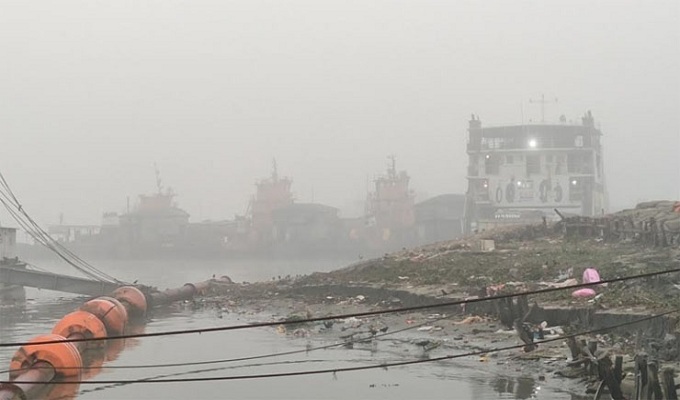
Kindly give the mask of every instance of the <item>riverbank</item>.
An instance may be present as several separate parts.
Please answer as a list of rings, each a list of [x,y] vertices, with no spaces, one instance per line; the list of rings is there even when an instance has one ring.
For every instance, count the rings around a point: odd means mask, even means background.
[[[674,247],[648,248],[632,241],[606,242],[600,239],[577,239],[565,237],[557,227],[540,225],[504,230],[391,254],[326,273],[315,273],[295,278],[285,277],[267,282],[227,285],[216,289],[209,303],[220,310],[243,313],[253,320],[284,320],[323,317],[370,310],[380,310],[438,303],[493,294],[525,291],[578,281],[585,268],[596,268],[604,280],[673,268],[677,265],[678,252]],[[387,314],[374,317],[331,320],[294,327],[282,326],[275,333],[283,337],[306,338],[312,346],[342,343],[355,339],[354,346],[365,346],[368,351],[389,351],[401,360],[483,351],[523,344],[516,332],[498,320],[494,307],[446,307],[411,313]],[[550,338],[565,332],[583,332],[594,326],[610,326],[679,307],[680,290],[675,285],[680,279],[678,273],[612,284],[604,288],[596,288],[598,295],[595,299],[575,299],[569,290],[528,297],[528,303],[537,303],[543,312],[535,312],[526,322],[548,325],[545,331]],[[452,361],[468,368],[487,370],[506,377],[532,379],[544,388],[583,395],[596,378],[585,376],[583,369],[568,367],[567,360],[573,357],[565,341],[556,340],[530,352],[516,349],[460,358]],[[678,342],[675,330],[675,318],[662,318],[660,322],[632,325],[605,333],[580,337],[598,343],[604,354],[624,356],[624,370],[633,371],[633,355],[643,351],[671,367],[678,358]],[[493,251],[481,251],[481,240],[493,240]]]
[[[498,348],[514,346],[520,343],[514,330],[509,330],[492,318],[481,316],[453,315],[434,311],[391,314],[356,318],[330,319],[320,322],[278,326],[270,328],[271,333],[284,341],[306,341],[306,352],[363,350],[374,355],[378,364],[382,364],[386,358],[394,362],[417,360],[424,361],[451,355],[480,352]],[[556,375],[563,367],[569,351],[562,341],[543,344],[539,349],[531,353],[524,353],[521,348],[462,357],[444,361],[435,361],[441,365],[450,365],[458,371],[475,370],[470,376],[481,371],[511,381],[524,380],[527,384],[519,390],[530,393],[516,393],[517,398],[529,398],[537,388],[555,393],[559,392],[572,394],[571,399],[578,400],[584,392],[583,383],[577,380],[565,379]],[[292,298],[273,294],[268,298],[241,297],[237,300],[228,300],[210,305],[224,311],[240,314],[242,320],[252,321],[291,320],[314,318],[386,309],[381,300],[376,305],[369,296],[335,297],[313,303],[307,302],[304,297]]]

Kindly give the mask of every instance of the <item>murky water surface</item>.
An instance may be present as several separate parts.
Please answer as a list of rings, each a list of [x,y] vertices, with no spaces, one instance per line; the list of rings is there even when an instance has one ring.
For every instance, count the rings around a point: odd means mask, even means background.
[[[78,387],[63,385],[46,394],[47,398],[110,399],[372,399],[572,399],[571,395],[543,388],[530,377],[518,379],[496,376],[471,360],[454,361],[393,368],[290,377],[245,379],[196,382],[117,384],[82,384]],[[225,332],[133,339],[110,345],[104,353],[91,357],[92,367],[85,371],[88,380],[124,381],[154,378],[159,379],[229,378],[237,376],[331,369],[379,364],[398,360],[396,352],[390,350],[389,343],[379,343],[374,351],[361,347],[307,351],[292,355],[236,361],[232,359],[304,349],[323,344],[317,341],[310,343],[307,339],[281,337],[270,327]],[[271,261],[167,261],[98,261],[94,264],[116,277],[129,281],[136,280],[162,288],[176,287],[188,282],[200,281],[215,275],[227,275],[236,281],[253,281],[270,279],[274,276],[305,274],[315,271],[328,271],[349,263],[345,260]],[[76,309],[82,302],[83,298],[52,292],[27,289],[27,301],[23,304],[0,307],[0,342],[24,341],[48,332],[63,315]],[[220,315],[213,309],[193,310],[190,306],[177,304],[155,310],[140,331],[150,332],[241,324],[252,321],[236,314],[224,313]],[[0,348],[0,370],[6,370],[16,348]],[[69,273],[68,267],[55,262],[34,261],[38,265],[51,271]],[[206,361],[213,363],[199,365],[185,364]]]

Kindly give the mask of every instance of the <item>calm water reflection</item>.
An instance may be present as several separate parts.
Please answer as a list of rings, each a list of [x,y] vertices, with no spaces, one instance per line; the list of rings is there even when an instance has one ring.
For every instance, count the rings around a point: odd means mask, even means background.
[[[501,394],[513,394],[515,399],[528,399],[536,396],[537,388],[535,380],[531,378],[520,378],[516,379],[504,378],[498,378],[493,385],[495,391]]]
[[[463,363],[442,363],[396,368],[282,378],[233,380],[195,383],[85,384],[78,386],[59,385],[49,397],[66,399],[74,395],[79,399],[180,399],[190,398],[213,399],[415,399],[573,399],[570,395],[546,391],[530,379],[493,378],[483,371],[472,367],[474,361],[470,360],[470,366]],[[290,371],[340,368],[359,365],[371,365],[394,361],[396,353],[381,342],[377,352],[353,349],[322,350],[266,359],[189,366],[181,364],[194,361],[220,360],[283,352],[324,344],[306,339],[282,337],[272,328],[255,329],[197,335],[170,336],[112,342],[101,354],[90,354],[86,357],[87,369],[83,372],[88,380],[120,380],[160,378],[197,378],[260,374]],[[205,279],[213,274],[226,274],[238,281],[266,279],[279,274],[301,274],[317,270],[329,270],[338,267],[337,259],[313,264],[254,263],[250,264],[206,263],[193,267],[183,264],[144,262],[142,268],[134,268],[128,263],[109,262],[107,272],[124,279],[135,279],[165,288]],[[0,338],[2,342],[27,340],[39,334],[48,333],[61,316],[76,309],[84,298],[28,289],[26,303],[0,308]],[[251,318],[231,313],[218,318],[214,310],[196,310],[178,304],[154,310],[146,324],[136,330],[148,332],[241,324]],[[5,369],[16,349],[0,348],[0,370]],[[165,367],[138,368],[144,366],[171,363],[180,365]]]

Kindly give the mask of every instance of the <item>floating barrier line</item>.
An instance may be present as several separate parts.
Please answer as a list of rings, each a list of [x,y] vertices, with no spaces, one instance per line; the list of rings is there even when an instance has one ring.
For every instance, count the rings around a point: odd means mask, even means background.
[[[516,297],[556,292],[565,290],[596,286],[604,284],[620,282],[636,279],[640,279],[673,273],[680,272],[680,268],[671,269],[603,280],[598,282],[584,283],[561,287],[552,287],[530,291],[504,294],[488,297],[459,300],[432,304],[362,312],[341,314],[321,317],[317,317],[288,321],[258,322],[247,324],[216,327],[166,331],[135,334],[128,334],[98,338],[71,338],[61,341],[73,343],[114,339],[140,338],[215,332],[227,331],[284,325],[288,325],[322,321],[327,320],[390,314],[470,304]],[[36,342],[14,342],[0,343],[0,348],[54,343],[56,341],[47,340]]]
[[[443,361],[466,357],[483,355],[497,352],[524,348],[526,344],[501,347],[490,349],[425,359],[418,359],[395,362],[352,367],[286,372],[278,373],[224,376],[212,377],[178,378],[161,379],[147,378],[132,380],[91,380],[87,381],[75,380],[47,381],[38,383],[51,384],[129,384],[144,383],[148,384],[159,383],[176,383],[221,381],[255,379],[274,378],[311,375],[344,372],[378,369]],[[562,336],[555,338],[540,340],[533,343],[537,345],[559,341],[580,336],[604,332],[622,327],[647,321],[678,312],[680,308],[627,322]],[[17,381],[0,381],[0,384],[11,383],[9,384],[28,383]]]

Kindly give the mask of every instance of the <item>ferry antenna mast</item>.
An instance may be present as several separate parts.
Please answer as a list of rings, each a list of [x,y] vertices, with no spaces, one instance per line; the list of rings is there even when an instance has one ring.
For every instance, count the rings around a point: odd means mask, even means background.
[[[162,183],[159,169],[156,163],[154,161],[154,170],[155,174],[156,182],[157,189],[159,194],[162,194]]]
[[[540,100],[536,100],[530,99],[529,102],[533,104],[540,104],[541,108],[541,123],[545,123],[545,105],[548,104],[556,104],[558,103],[558,99],[556,97],[554,101],[545,100],[545,97],[543,93]]]

